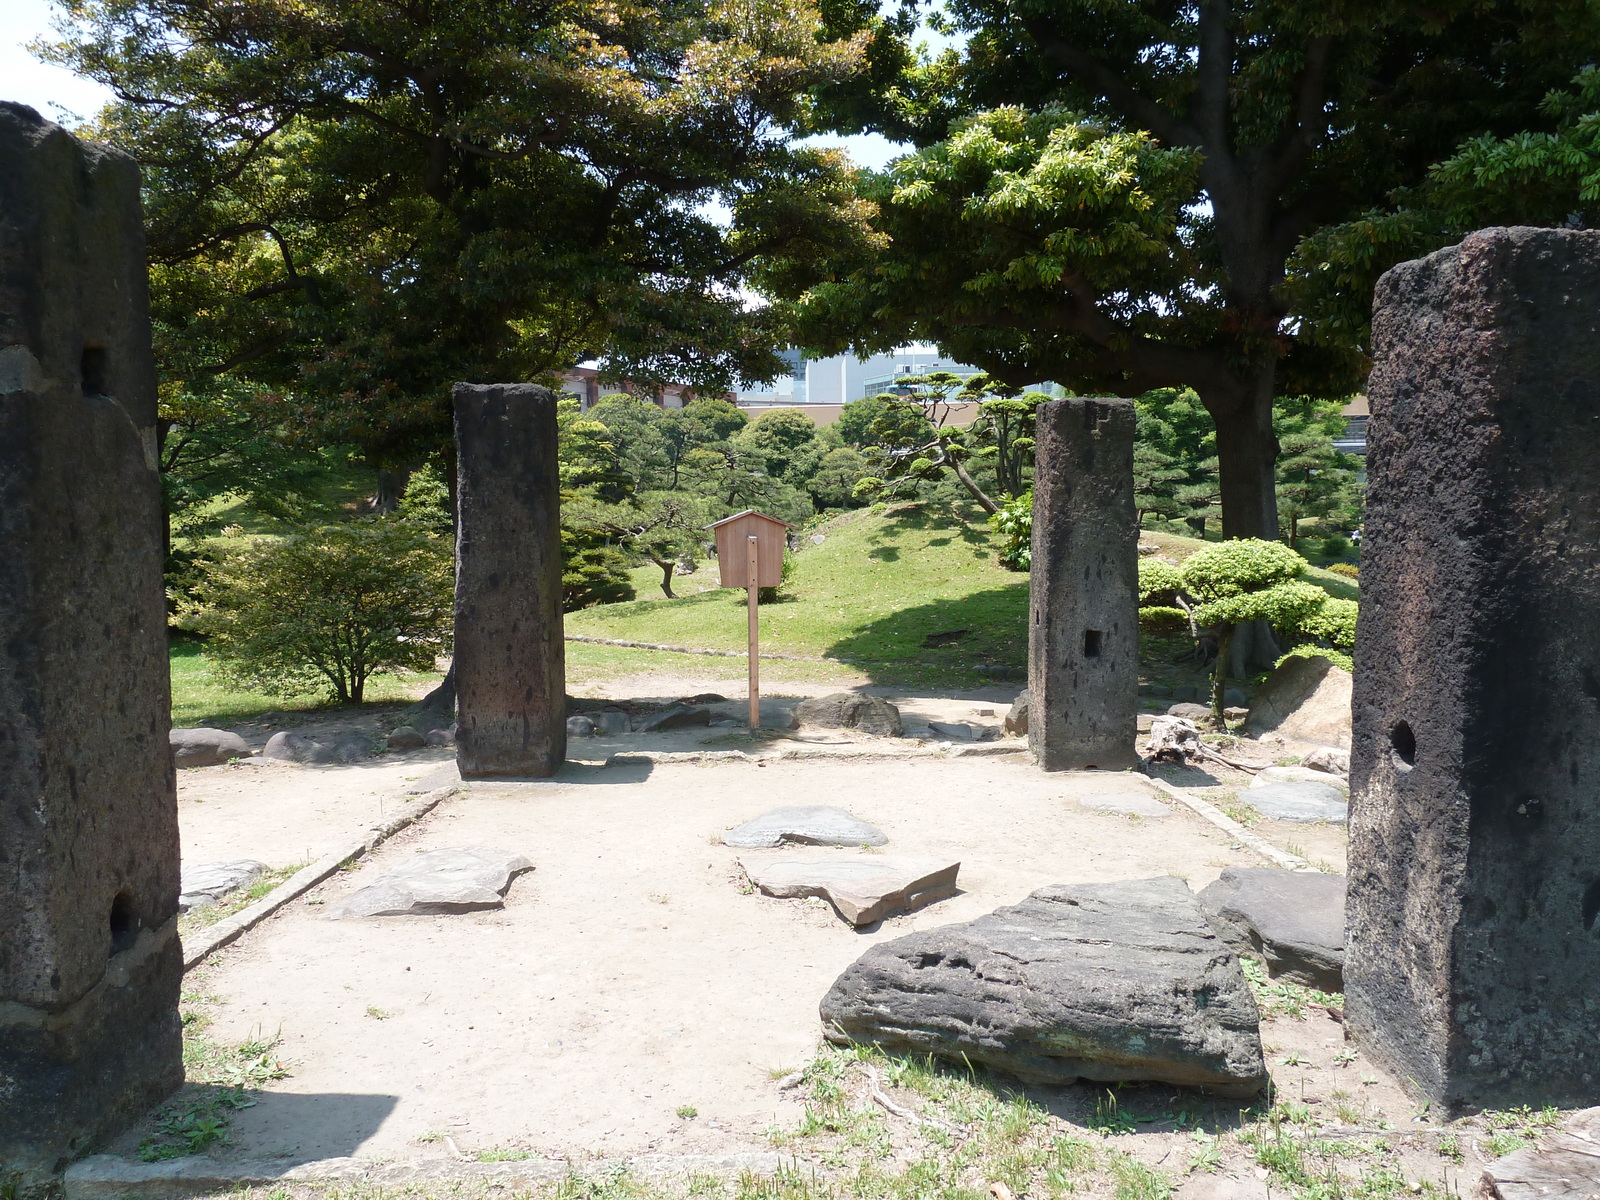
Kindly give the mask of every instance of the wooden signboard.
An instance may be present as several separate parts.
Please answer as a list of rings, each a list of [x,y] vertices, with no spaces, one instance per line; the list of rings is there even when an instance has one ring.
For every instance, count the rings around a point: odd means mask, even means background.
[[[759,728],[759,588],[779,586],[790,525],[754,510],[745,510],[707,526],[715,533],[721,586],[748,588],[748,634],[749,726],[752,731]]]

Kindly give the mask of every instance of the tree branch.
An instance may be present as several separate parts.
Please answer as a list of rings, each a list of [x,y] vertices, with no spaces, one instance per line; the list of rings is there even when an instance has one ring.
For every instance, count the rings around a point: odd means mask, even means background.
[[[1100,95],[1127,119],[1145,129],[1171,146],[1202,146],[1201,133],[1192,124],[1179,118],[1164,106],[1139,92],[1127,83],[1123,75],[1078,46],[1056,34],[1047,18],[1024,19],[1024,28],[1046,56]]]

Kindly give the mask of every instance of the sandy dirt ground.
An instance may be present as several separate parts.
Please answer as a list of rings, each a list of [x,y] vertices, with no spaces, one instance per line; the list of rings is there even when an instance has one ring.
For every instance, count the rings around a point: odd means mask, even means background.
[[[185,988],[213,1020],[208,1036],[228,1045],[274,1034],[292,1072],[237,1115],[227,1157],[407,1159],[506,1151],[576,1158],[643,1153],[715,1153],[769,1148],[767,1130],[795,1126],[801,1103],[773,1081],[809,1061],[821,1040],[816,1006],[833,981],[870,943],[982,914],[1049,884],[1179,875],[1198,891],[1228,865],[1266,865],[1135,773],[1041,774],[1022,756],[942,758],[914,739],[873,743],[886,757],[868,759],[605,763],[619,752],[738,749],[774,757],[802,742],[851,742],[840,732],[762,735],[714,726],[658,735],[573,740],[570,763],[554,781],[467,786],[424,818],[188,975]],[[428,749],[343,767],[298,767],[251,762],[180,773],[180,821],[186,862],[258,858],[276,867],[304,861],[371,826],[415,794],[458,782],[450,749]],[[820,900],[775,900],[752,892],[721,832],[778,804],[840,804],[889,835],[884,853],[959,859],[961,893],[921,911],[855,931]],[[536,867],[512,884],[503,911],[330,922],[330,905],[421,851],[477,844],[523,853]],[[573,688],[575,694],[662,702],[709,691],[731,697],[717,715],[742,713],[743,675],[666,671]],[[1012,684],[929,697],[865,687],[900,704],[910,734],[932,719],[998,727],[1018,689]],[[1344,864],[1343,828],[1261,822],[1257,833],[1337,870]],[[1131,791],[1158,796],[1168,816],[1131,818],[1079,805],[1078,796]],[[763,720],[782,726],[798,697],[838,690],[839,685],[780,684],[765,699]],[[1247,798],[1248,775],[1225,771],[1173,780]],[[361,729],[377,738],[398,721],[399,708],[364,715]],[[311,736],[346,731],[348,718],[295,722]],[[1315,1027],[1318,1059],[1332,1055],[1338,1027]],[[238,729],[258,747],[276,726],[268,719]],[[790,848],[755,854],[848,855],[868,852]],[[128,1154],[147,1129],[135,1128],[112,1149]]]

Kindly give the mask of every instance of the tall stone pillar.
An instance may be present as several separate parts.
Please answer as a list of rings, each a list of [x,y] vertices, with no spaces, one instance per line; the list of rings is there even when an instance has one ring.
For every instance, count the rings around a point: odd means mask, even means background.
[[[455,659],[458,721],[457,761],[463,778],[546,777],[558,771],[566,755],[565,689],[556,398],[548,388],[532,385],[457,385],[454,390],[458,469]]]
[[[1138,558],[1132,458],[1136,417],[1130,400],[1071,397],[1041,404],[1037,420],[1029,641],[1029,739],[1040,766],[1046,770],[1127,768],[1136,764]]]
[[[176,929],[179,858],[174,772],[168,737],[170,707],[160,496],[156,454],[156,396],[137,167],[126,155],[77,139],[23,105],[0,102],[0,915],[0,1192],[41,1190],[61,1167],[128,1123],[183,1081],[178,1001],[182,964]]]
[[[1600,233],[1499,227],[1386,273],[1376,289],[1366,518],[1354,679],[1346,985],[1348,1028],[1372,1057],[1441,1109],[1600,1103]]]

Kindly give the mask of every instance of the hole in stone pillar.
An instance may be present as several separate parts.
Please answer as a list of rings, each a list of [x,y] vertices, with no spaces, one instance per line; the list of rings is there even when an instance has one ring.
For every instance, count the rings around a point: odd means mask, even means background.
[[[107,375],[108,368],[107,353],[103,347],[86,346],[82,351],[80,363],[81,388],[84,395],[104,395],[109,394]]]
[[[1592,932],[1600,925],[1600,878],[1591,883],[1585,891],[1583,899],[1583,920],[1585,929]]]
[[[114,955],[132,947],[136,941],[138,929],[138,921],[131,898],[127,892],[117,894],[112,903],[109,916],[109,928],[111,939],[111,950]]]
[[[1415,765],[1416,747],[1415,735],[1407,722],[1399,721],[1393,727],[1390,734],[1391,748],[1391,759],[1396,768],[1403,772],[1408,771]]]
[[[1085,630],[1084,637],[1083,653],[1085,658],[1097,658],[1101,655],[1102,639],[1102,631],[1096,630]]]

